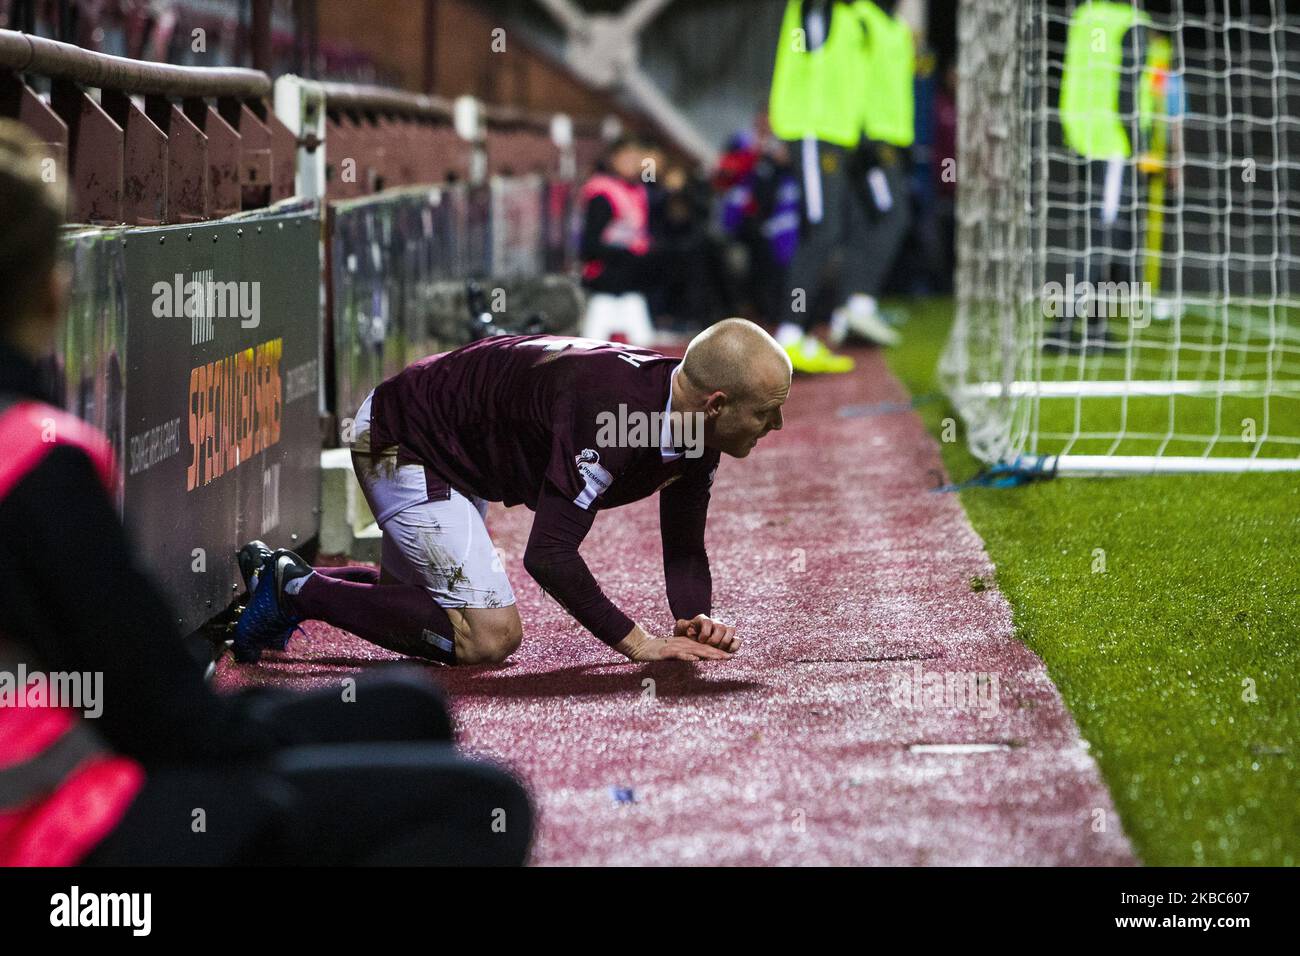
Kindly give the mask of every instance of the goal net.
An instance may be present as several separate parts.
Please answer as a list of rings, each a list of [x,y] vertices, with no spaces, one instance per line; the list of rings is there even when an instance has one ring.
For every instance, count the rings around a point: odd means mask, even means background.
[[[1230,0],[1102,3],[1065,0],[962,0],[959,24],[957,317],[939,369],[945,388],[964,421],[971,450],[987,464],[1041,455],[1060,472],[1300,470],[1300,259],[1300,209],[1292,201],[1300,146],[1300,16],[1287,16],[1284,0],[1258,3]]]

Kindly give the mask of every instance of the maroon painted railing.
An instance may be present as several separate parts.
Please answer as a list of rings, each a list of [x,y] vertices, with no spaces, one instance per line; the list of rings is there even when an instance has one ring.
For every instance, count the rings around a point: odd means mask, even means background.
[[[552,139],[551,116],[507,107],[483,106],[481,137],[465,138],[456,131],[454,103],[442,98],[386,88],[339,83],[321,82],[313,84],[324,95],[327,153],[326,194],[328,199],[347,199],[390,187],[473,179],[476,150],[484,151],[484,171],[490,175],[520,175],[534,172],[553,180],[589,170],[602,145],[598,123],[575,123],[573,139],[574,162],[566,169],[561,149]]]
[[[393,187],[473,179],[482,174],[518,175],[536,173],[552,180],[586,176],[603,146],[598,123],[575,123],[568,155],[553,141],[550,115],[493,106],[481,107],[481,129],[468,140],[456,132],[454,103],[441,98],[381,87],[325,82],[312,83],[324,102],[324,124],[299,139],[271,109],[272,83],[264,72],[249,69],[185,67],[116,57],[24,33],[0,29],[0,115],[17,119],[35,130],[69,178],[69,222],[148,225],[213,219],[294,196],[298,162],[314,152],[317,134],[326,137],[324,195],[329,200],[353,198]]]
[[[0,115],[17,119],[36,131],[69,178],[69,222],[146,225],[204,220],[270,204],[293,194],[297,141],[269,109],[270,80],[265,73],[248,69],[183,67],[111,56],[28,34],[0,29]],[[49,79],[49,97],[39,96],[28,81],[36,76]]]
[[[440,98],[387,88],[343,83],[324,82],[317,84],[325,98],[327,159],[326,194],[328,199],[346,199],[397,186],[443,182],[449,179],[467,179],[470,175],[473,144],[461,138],[454,128],[452,103]]]

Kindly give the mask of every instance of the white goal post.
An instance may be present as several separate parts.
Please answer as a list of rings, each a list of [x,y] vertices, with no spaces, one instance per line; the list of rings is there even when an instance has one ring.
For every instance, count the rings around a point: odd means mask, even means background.
[[[1159,3],[1040,0],[962,0],[959,22],[957,309],[954,326],[940,363],[940,379],[964,422],[971,452],[988,464],[1044,456],[1056,473],[1300,471],[1300,193],[1300,54],[1300,12],[1287,14],[1285,0],[1167,0]]]

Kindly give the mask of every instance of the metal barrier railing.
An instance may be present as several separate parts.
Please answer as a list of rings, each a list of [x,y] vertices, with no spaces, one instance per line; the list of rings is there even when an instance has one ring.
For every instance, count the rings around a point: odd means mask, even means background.
[[[68,221],[98,224],[152,225],[167,222],[193,222],[266,206],[294,194],[294,137],[269,109],[270,80],[265,73],[248,69],[184,67],[115,57],[32,35],[0,29],[0,115],[18,119],[36,131],[70,179]],[[49,80],[48,98],[38,94],[29,81],[33,76]]]
[[[280,77],[273,86],[265,72],[240,68],[184,67],[112,56],[29,34],[0,29],[0,115],[16,118],[37,132],[69,179],[69,222],[144,225],[212,219],[271,204],[294,195],[330,200],[355,198],[393,187],[454,181],[484,182],[489,176],[537,174],[549,180],[571,180],[590,171],[603,146],[601,124],[483,104],[468,96],[453,100],[387,88]]]
[[[472,177],[473,143],[460,136],[455,128],[453,104],[439,98],[379,87],[303,80],[292,75],[277,79],[275,97],[277,115],[299,136],[298,194],[336,200],[354,198],[398,186],[435,183]]]
[[[570,179],[589,170],[603,145],[599,123],[574,123],[568,116],[531,113],[507,107],[487,106],[467,95],[454,100],[380,87],[306,80],[295,76],[283,76],[275,84],[276,114],[299,139],[298,194],[335,200],[354,198],[394,187],[455,181],[483,182],[488,176],[537,174],[549,179]]]
[[[564,114],[549,115],[523,111],[516,108],[489,105],[484,107],[488,172],[493,175],[542,174],[548,178],[569,180],[589,174],[606,144],[601,121],[575,121]]]

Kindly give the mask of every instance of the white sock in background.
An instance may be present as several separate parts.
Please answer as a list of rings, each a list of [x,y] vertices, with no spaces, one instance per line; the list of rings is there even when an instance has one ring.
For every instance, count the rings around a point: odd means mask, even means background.
[[[784,347],[797,343],[804,337],[804,330],[794,322],[786,321],[780,324],[776,332],[775,338],[780,345]]]
[[[848,314],[846,309],[837,309],[833,311],[830,322],[830,334],[832,343],[838,343],[843,341],[847,334],[848,328]]]
[[[848,309],[856,315],[869,316],[876,315],[878,308],[875,298],[866,294],[857,293],[851,295],[848,300],[847,305]]]
[[[831,342],[832,346],[838,346],[843,340],[844,336],[837,333],[837,329],[843,329],[870,342],[885,346],[896,345],[900,340],[900,334],[884,318],[880,313],[876,299],[872,296],[862,293],[854,293],[849,296],[844,305],[836,311],[833,317]]]

